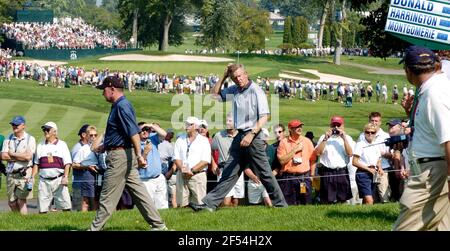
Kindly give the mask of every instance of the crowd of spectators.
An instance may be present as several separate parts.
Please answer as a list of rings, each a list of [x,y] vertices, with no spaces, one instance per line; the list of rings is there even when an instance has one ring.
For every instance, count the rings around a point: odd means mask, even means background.
[[[382,119],[380,112],[371,112],[369,116],[369,123],[362,127],[361,135],[355,140],[345,133],[344,118],[340,116],[332,116],[329,126],[319,138],[316,145],[312,132],[303,133],[303,129],[306,125],[298,119],[291,120],[287,125],[279,124],[272,127],[277,140],[273,144],[269,144],[270,133],[267,129],[261,130],[266,141],[266,153],[274,175],[277,179],[289,205],[314,204],[312,203],[329,204],[341,203],[358,204],[385,203],[399,199],[408,174],[408,163],[395,161],[394,150],[380,143],[392,136],[402,133],[407,124],[398,119],[390,120],[387,124],[389,131],[385,132],[381,129]],[[171,128],[163,129],[156,123],[139,122],[141,144],[141,148],[145,157],[152,166],[139,171],[150,195],[158,209],[185,207],[192,199],[196,202],[202,199],[184,195],[183,189],[196,189],[203,192],[203,196],[215,186],[216,176],[220,176],[226,156],[220,157],[219,151],[224,150],[216,146],[219,135],[228,135],[234,137],[233,129],[227,124],[227,131],[219,132],[210,136],[207,121],[189,117],[186,123],[186,132],[176,134]],[[98,206],[98,198],[102,183],[103,173],[106,167],[102,150],[102,135],[98,135],[95,126],[84,124],[79,131],[80,141],[73,147],[70,155],[65,156],[64,164],[72,168],[72,190],[71,195],[64,207],[56,209],[84,211],[96,210]],[[259,183],[249,168],[243,174],[243,182],[248,183],[249,188],[245,190],[242,184],[239,188],[239,195],[233,203],[224,202],[222,206],[236,206],[246,204],[264,204],[270,206],[270,200],[264,188],[249,189]],[[206,166],[186,176],[185,167],[176,163],[187,136],[195,132],[211,150],[205,151],[204,145],[194,152],[195,144],[191,147],[189,167],[196,167],[198,161],[204,161]],[[49,122],[42,126],[45,137],[58,127],[55,123]],[[42,213],[50,211],[52,207],[49,199],[45,207],[40,206],[38,210]],[[193,186],[192,179],[202,176],[202,181]],[[119,209],[133,208],[132,201],[126,206],[117,205]],[[7,151],[9,142],[5,141],[2,151]],[[44,194],[39,185],[38,197]],[[54,194],[55,201],[59,201],[58,194]],[[25,118],[20,117],[20,122],[25,124]],[[66,169],[63,177],[69,177]],[[25,178],[29,183],[34,180]]]
[[[53,23],[33,23],[23,22],[3,23],[0,29],[0,34],[5,34],[8,39],[16,40],[16,42],[22,44],[24,49],[47,49],[51,48],[66,49],[93,49],[98,47],[105,48],[125,48],[127,45],[108,30],[102,31],[93,26],[88,24],[81,18],[55,18]]]

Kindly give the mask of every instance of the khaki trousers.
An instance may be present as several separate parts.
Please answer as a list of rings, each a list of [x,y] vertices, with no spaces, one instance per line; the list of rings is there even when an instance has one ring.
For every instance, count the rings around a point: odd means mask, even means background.
[[[400,200],[400,214],[392,229],[398,231],[441,230],[450,230],[450,205],[448,195],[447,170],[447,164],[445,160],[440,161],[436,161],[420,164],[421,174],[415,176],[411,176],[408,180],[407,185]]]
[[[107,168],[105,172],[103,184],[100,196],[99,207],[95,218],[91,225],[90,230],[93,231],[97,231],[101,230],[116,208],[125,186],[126,186],[132,197],[134,202],[144,219],[154,228],[159,228],[165,226],[156,208],[140,178],[137,168],[137,161],[133,149],[122,149],[108,152],[106,159]]]

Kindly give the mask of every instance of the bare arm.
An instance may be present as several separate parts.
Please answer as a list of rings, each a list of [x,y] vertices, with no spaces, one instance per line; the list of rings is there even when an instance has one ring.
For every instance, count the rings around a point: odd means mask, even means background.
[[[277,156],[281,165],[283,166],[289,162],[294,156],[295,154],[303,149],[303,145],[301,144],[300,144],[290,151],[290,152],[283,155],[279,155]]]
[[[140,138],[138,134],[135,134],[135,135],[131,137],[131,140],[133,145],[134,151],[137,157],[138,162],[138,166],[141,167],[147,166],[146,165],[146,161],[142,155],[141,156],[140,142]]]
[[[227,67],[222,78],[215,84],[212,90],[212,94],[215,95],[219,95],[221,88],[224,82],[228,77],[228,67]]]

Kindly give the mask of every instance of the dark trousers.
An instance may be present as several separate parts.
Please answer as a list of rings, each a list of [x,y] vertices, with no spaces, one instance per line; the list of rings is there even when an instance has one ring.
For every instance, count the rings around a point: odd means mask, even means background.
[[[260,138],[261,134],[257,134],[249,146],[245,148],[240,148],[240,142],[246,133],[240,131],[238,134],[233,140],[230,150],[230,155],[226,162],[221,179],[214,189],[208,193],[202,201],[209,207],[213,208],[217,208],[236,183],[241,173],[246,167],[250,167],[254,173],[258,176],[266,189],[271,199],[274,206],[281,207],[287,206],[286,202],[277,181],[273,175],[265,150],[265,142]]]
[[[320,182],[320,197],[321,203],[327,204],[334,203],[342,203],[353,197],[352,195],[349,176],[347,167],[343,168],[336,169],[332,169],[322,166],[319,170],[319,174],[325,177],[321,177]]]
[[[311,181],[309,173],[304,174],[300,175],[295,175],[287,173],[283,173],[279,178],[279,184],[284,196],[286,201],[288,205],[304,205],[312,203],[312,190]],[[301,191],[301,186],[302,182],[305,186],[305,192]]]

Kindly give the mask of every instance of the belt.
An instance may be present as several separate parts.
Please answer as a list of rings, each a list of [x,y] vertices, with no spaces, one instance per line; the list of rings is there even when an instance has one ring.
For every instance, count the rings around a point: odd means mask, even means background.
[[[159,178],[160,175],[158,175],[156,176],[147,178],[146,176],[146,178],[142,178],[142,180],[150,180],[154,179]]]
[[[434,161],[444,160],[446,159],[442,156],[440,157],[432,157],[418,158],[417,161],[419,164],[422,164]]]
[[[104,150],[108,151],[121,150],[131,149],[130,148],[132,147],[118,146],[110,146],[112,147],[108,147]]]
[[[54,180],[64,175],[63,173],[55,177],[44,177],[40,176],[39,175],[40,179],[49,180]]]
[[[11,174],[15,174],[19,173],[26,172],[26,170],[30,167],[25,167],[11,171]]]

